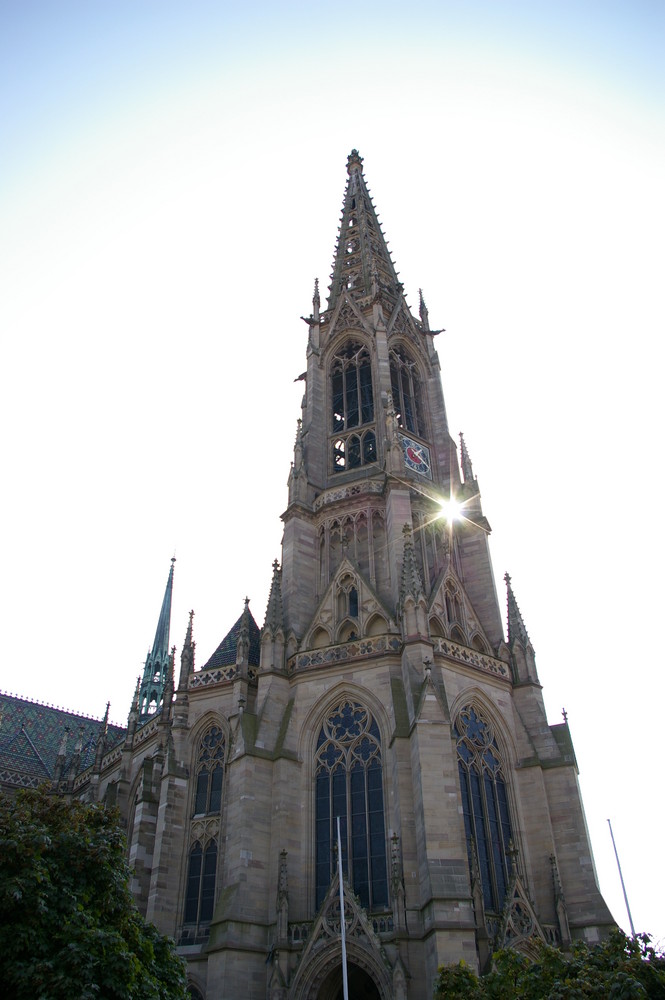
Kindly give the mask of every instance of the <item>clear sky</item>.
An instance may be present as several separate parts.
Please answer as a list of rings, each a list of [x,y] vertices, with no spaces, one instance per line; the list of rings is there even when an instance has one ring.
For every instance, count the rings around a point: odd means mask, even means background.
[[[433,326],[447,328],[437,341],[451,429],[464,431],[490,523],[499,593],[507,569],[533,642],[551,723],[568,712],[601,887],[618,922],[628,926],[606,820],[612,820],[636,927],[665,943],[663,837],[663,543],[657,514],[663,483],[662,418],[665,128],[665,7],[659,2],[345,2],[87,2],[0,1],[0,412],[1,428],[0,688],[99,717],[110,699],[112,719],[125,722],[136,678],[152,640],[172,554],[176,555],[172,640],[180,648],[191,607],[196,611],[197,663],[202,666],[241,612],[246,593],[261,626],[275,557],[280,555],[281,521],[302,385],[292,381],[305,367],[306,326],[315,276],[326,289],[351,147],[357,147],[412,309],[422,286]]]

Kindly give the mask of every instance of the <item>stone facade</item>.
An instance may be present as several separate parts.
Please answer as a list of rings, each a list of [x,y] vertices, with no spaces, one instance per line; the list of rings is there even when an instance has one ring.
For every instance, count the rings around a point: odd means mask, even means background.
[[[354,150],[351,155],[327,309],[322,311],[317,283],[308,325],[306,384],[289,479],[281,565],[275,563],[264,627],[260,633],[248,606],[208,663],[196,669],[191,618],[177,672],[164,607],[146,671],[137,689],[125,735],[101,733],[95,761],[74,776],[50,775],[59,791],[116,802],[126,823],[134,891],[144,915],[176,940],[188,963],[193,997],[262,1000],[332,1000],[341,995],[340,903],[336,853],[336,817],[340,815],[350,995],[391,1000],[431,997],[438,965],[463,959],[483,971],[497,946],[512,945],[529,953],[538,938],[566,946],[573,938],[596,940],[614,923],[598,891],[568,725],[548,725],[533,650],[508,578],[508,633],[505,639],[488,549],[489,526],[464,440],[459,452],[449,432],[433,332],[422,295],[417,319],[408,309]]]

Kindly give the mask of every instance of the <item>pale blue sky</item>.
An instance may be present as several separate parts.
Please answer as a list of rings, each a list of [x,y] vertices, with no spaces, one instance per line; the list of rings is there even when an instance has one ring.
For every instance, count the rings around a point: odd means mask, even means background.
[[[357,146],[411,305],[423,286],[433,325],[447,328],[438,345],[452,433],[463,430],[482,489],[497,577],[509,570],[536,652],[551,722],[568,709],[601,882],[617,919],[626,922],[605,820],[611,815],[637,924],[664,939],[662,866],[657,866],[663,820],[658,725],[641,726],[645,704],[662,705],[665,692],[661,645],[663,541],[654,513],[663,484],[661,428],[665,198],[665,7],[660,3],[254,3],[0,2],[0,416],[2,435],[1,688],[99,715],[110,698],[112,718],[123,721],[155,624],[173,549],[177,552],[172,640],[180,647],[192,605],[201,665],[239,615],[246,592],[261,625],[275,556],[302,387],[292,381],[304,368],[305,327],[315,276],[326,288],[350,148]],[[639,768],[627,752],[627,734],[637,732],[643,748]]]

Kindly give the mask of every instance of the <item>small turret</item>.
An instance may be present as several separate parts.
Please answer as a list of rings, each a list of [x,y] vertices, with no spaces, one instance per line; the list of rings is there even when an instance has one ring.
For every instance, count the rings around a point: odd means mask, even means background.
[[[180,673],[176,698],[173,711],[173,722],[175,728],[181,728],[186,726],[188,721],[189,701],[188,691],[189,687],[189,677],[194,671],[195,648],[196,644],[193,639],[193,624],[194,610],[189,613],[189,620],[181,655]]]
[[[281,569],[276,558],[272,565],[273,573],[270,592],[265,616],[264,629],[274,633],[280,629],[283,629],[283,611],[281,589]]]
[[[468,450],[465,442],[463,433],[461,431],[459,435],[460,441],[460,451],[462,471],[465,485],[469,484],[475,480],[473,469]]]
[[[101,766],[103,755],[106,749],[107,743],[108,725],[110,706],[110,702],[106,702],[106,707],[105,714],[101,723],[96,745],[94,769],[98,774],[101,770]]]
[[[178,687],[178,692],[186,691],[188,686],[188,680],[189,676],[194,670],[194,664],[195,648],[196,644],[193,640],[193,623],[194,611],[190,610],[189,621],[181,654],[181,666]]]
[[[312,303],[313,307],[313,311],[312,316],[315,321],[318,322],[320,318],[320,304],[319,283],[319,279],[317,277],[315,281],[313,299]]]
[[[513,669],[517,681],[533,681],[538,683],[538,676],[535,661],[535,653],[527,632],[522,616],[513,592],[510,575],[506,571],[504,578],[507,588],[508,632],[507,640],[513,661]]]
[[[427,307],[424,299],[422,289],[419,289],[419,312],[422,328],[425,332],[429,332],[430,328],[429,323],[429,319]]]
[[[283,605],[281,583],[282,571],[276,558],[273,563],[273,573],[270,592],[267,605],[265,619],[261,637],[261,670],[283,669],[284,665],[285,633]]]
[[[250,623],[249,598],[245,597],[244,610],[240,620],[240,627],[237,642],[236,663],[238,667],[238,672],[240,676],[247,677],[247,673],[249,664],[250,640]]]

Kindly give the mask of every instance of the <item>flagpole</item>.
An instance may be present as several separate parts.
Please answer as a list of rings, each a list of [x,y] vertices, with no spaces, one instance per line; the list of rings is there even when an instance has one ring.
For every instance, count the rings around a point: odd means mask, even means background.
[[[609,827],[620,877],[621,884],[628,916],[632,935],[635,938],[635,931],[623,877],[621,867],[611,824],[609,817],[607,820]]]
[[[343,883],[342,860],[341,838],[340,827],[340,818],[338,815],[337,820],[338,871],[339,881],[340,907],[341,937],[342,959],[343,983],[343,996],[344,1000],[349,1000],[346,952],[345,917],[344,910],[344,896]]]

